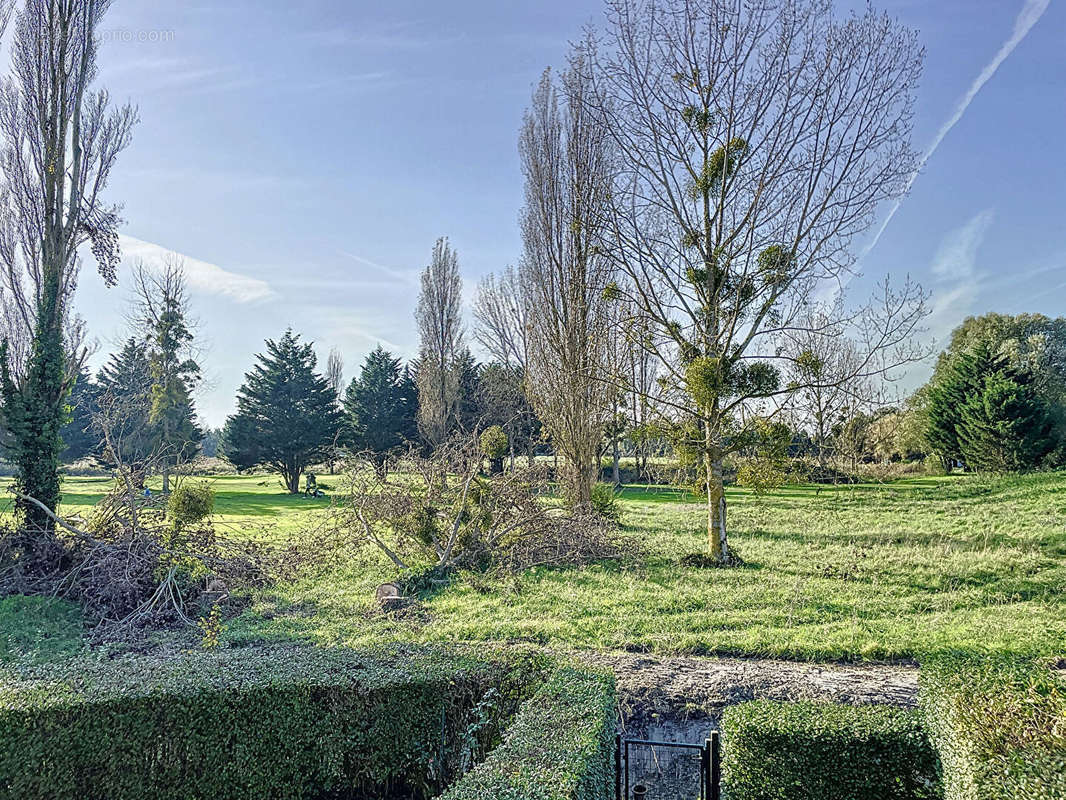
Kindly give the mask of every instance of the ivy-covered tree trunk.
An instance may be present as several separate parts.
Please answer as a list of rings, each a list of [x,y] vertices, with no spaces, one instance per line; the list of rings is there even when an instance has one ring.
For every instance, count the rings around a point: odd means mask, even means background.
[[[52,511],[57,509],[61,498],[60,485],[60,455],[63,448],[60,431],[67,419],[66,406],[67,388],[58,281],[50,276],[45,287],[24,381],[17,389],[9,376],[5,376],[5,402],[8,407],[9,425],[14,441],[13,449],[18,470],[16,487],[20,493],[39,501]],[[30,527],[47,532],[54,530],[54,522],[42,508],[27,500],[19,499],[16,504],[21,519]]]

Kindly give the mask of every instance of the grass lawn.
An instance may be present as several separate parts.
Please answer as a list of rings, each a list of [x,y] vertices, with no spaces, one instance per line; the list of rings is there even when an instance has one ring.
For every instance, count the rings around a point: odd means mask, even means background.
[[[421,598],[420,609],[398,617],[373,613],[372,589],[396,574],[384,558],[370,549],[339,570],[256,592],[244,613],[226,624],[225,639],[297,638],[332,644],[366,644],[383,640],[518,640],[577,647],[646,649],[658,652],[721,653],[812,659],[898,659],[957,649],[1010,651],[1028,654],[1066,653],[1066,473],[1003,478],[956,477],[911,479],[887,485],[789,487],[761,496],[737,488],[729,491],[732,544],[747,564],[728,570],[682,567],[681,557],[704,548],[703,511],[694,499],[672,490],[632,488],[622,494],[625,531],[641,541],[648,555],[636,568],[602,564],[583,569],[535,569],[514,577],[459,576],[447,587]],[[292,535],[309,526],[329,501],[286,496],[275,478],[226,476],[214,479],[220,528],[249,536]],[[64,511],[85,510],[106,487],[100,480],[72,478],[65,484]]]

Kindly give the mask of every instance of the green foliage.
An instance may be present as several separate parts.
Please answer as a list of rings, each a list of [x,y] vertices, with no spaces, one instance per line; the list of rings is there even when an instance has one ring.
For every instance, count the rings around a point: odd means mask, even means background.
[[[751,422],[744,433],[747,443],[742,452],[746,456],[737,467],[736,485],[751,488],[759,495],[785,485],[789,480],[788,450],[793,438],[793,431],[785,424],[762,417],[758,417]]]
[[[180,484],[171,492],[167,500],[167,508],[168,514],[175,524],[181,526],[194,524],[210,516],[214,508],[215,496],[214,491],[209,483],[201,481],[197,482],[188,481]]]
[[[926,726],[943,764],[946,800],[1066,800],[1066,683],[1052,673],[1046,661],[1036,662],[999,655],[984,656],[973,653],[953,653],[922,663],[920,695]]]
[[[957,432],[961,451],[968,465],[982,471],[1016,471],[1038,467],[1056,445],[1052,434],[1053,424],[1047,409],[1037,394],[1029,374],[1014,369],[998,361],[996,366],[985,376],[983,382],[962,408]]]
[[[541,424],[527,398],[524,385],[524,373],[521,367],[493,362],[481,366],[478,376],[478,403],[483,424],[501,426],[507,435],[510,443],[517,452],[532,453],[541,432]]]
[[[194,337],[186,322],[184,291],[180,281],[176,285],[169,280],[173,276],[168,273],[167,278],[156,285],[160,296],[152,301],[159,306],[152,314],[147,332],[149,340],[149,367],[151,379],[149,416],[152,432],[154,448],[166,465],[174,465],[194,457],[204,436],[196,421],[191,391],[200,378],[200,368],[196,361],[185,356]]]
[[[443,795],[442,800],[609,800],[614,796],[614,760],[616,702],[613,681],[610,677],[564,666],[555,671],[536,694],[523,705],[501,744],[477,767]]]
[[[622,509],[617,497],[616,489],[612,484],[599,482],[593,485],[590,496],[590,501],[593,512],[611,523],[620,524],[622,519]]]
[[[87,368],[83,366],[76,379],[68,399],[69,419],[60,432],[65,448],[62,454],[62,460],[67,463],[88,457],[97,449],[99,437],[94,429],[93,413],[97,411],[99,389],[93,381]]]
[[[934,800],[941,797],[937,758],[924,733],[918,712],[872,706],[858,707],[812,702],[792,703],[753,701],[726,708],[722,719],[724,780],[730,800]]]
[[[491,461],[493,475],[502,472],[502,461],[509,451],[510,444],[507,434],[501,426],[495,425],[486,429],[479,438],[479,444],[482,454]]]
[[[279,341],[266,340],[267,355],[258,355],[259,362],[245,377],[245,381],[238,393],[238,412],[227,420],[222,439],[223,456],[240,470],[267,464],[282,474],[286,487],[292,495],[300,492],[300,477],[305,467],[327,458],[341,422],[336,395],[326,379],[315,371],[317,361],[312,344],[302,344],[290,328]]]
[[[98,442],[97,459],[106,466],[113,466],[117,460],[139,473],[144,462],[151,456],[154,444],[153,428],[150,423],[152,382],[149,356],[147,346],[131,337],[117,353],[113,353],[97,377],[100,399],[107,407],[107,422],[111,429],[112,444],[117,452],[110,452],[105,442]]]
[[[470,745],[465,734],[474,722],[472,712],[490,689],[500,699],[490,720],[476,719],[479,745],[487,749],[515,708],[532,674],[528,665],[486,661],[452,653],[393,648],[374,652],[275,646],[110,659],[86,657],[63,667],[40,668],[0,689],[0,798],[53,797],[161,798],[312,798],[332,795],[373,796],[383,789],[404,797],[431,797],[453,778]]]
[[[60,457],[63,447],[60,431],[68,420],[67,397],[69,393],[62,325],[62,301],[58,275],[46,271],[44,284],[36,305],[37,317],[24,377],[19,381],[12,372],[7,339],[0,341],[0,397],[3,401],[4,422],[9,438],[8,455],[17,467],[16,485],[20,492],[35,499],[52,511],[57,509],[61,498],[60,475]],[[50,517],[35,504],[20,500],[16,505],[21,518],[32,527],[44,531],[52,531],[53,523]]]
[[[1054,447],[1053,421],[1045,404],[1037,393],[1031,376],[1026,372],[1011,366],[1005,356],[995,354],[986,342],[979,342],[971,350],[959,353],[928,390],[926,438],[933,449],[946,459],[962,460],[970,467],[984,471],[1012,471],[1037,467]]]
[[[417,437],[417,388],[408,370],[401,367],[400,359],[394,358],[379,345],[365,360],[359,376],[353,379],[346,392],[344,403],[347,429],[345,443],[354,450],[369,456],[379,471],[384,469],[389,455]]]
[[[962,405],[978,386],[959,385],[959,368],[966,368],[965,360],[977,351],[986,351],[992,358],[1005,359],[1007,370],[1026,374],[1036,395],[1046,408],[1053,423],[1059,446],[1052,456],[1056,464],[1063,459],[1063,431],[1066,424],[1066,318],[1053,319],[1037,314],[1007,315],[991,313],[978,317],[970,317],[954,330],[948,348],[939,356],[933,375],[925,388],[931,411],[927,432],[929,446],[945,458],[962,459],[954,433]],[[951,416],[952,404],[956,410],[955,416]]]

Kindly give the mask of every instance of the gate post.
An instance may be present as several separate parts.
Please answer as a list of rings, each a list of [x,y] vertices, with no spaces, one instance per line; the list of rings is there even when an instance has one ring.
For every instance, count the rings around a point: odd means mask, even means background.
[[[708,743],[710,750],[709,768],[710,770],[710,800],[720,800],[721,794],[721,768],[720,735],[718,731],[712,731],[710,739]]]
[[[622,738],[621,734],[616,734],[615,763],[615,772],[616,776],[615,787],[616,800],[622,800],[622,792],[621,783],[622,777],[621,773],[622,765]]]

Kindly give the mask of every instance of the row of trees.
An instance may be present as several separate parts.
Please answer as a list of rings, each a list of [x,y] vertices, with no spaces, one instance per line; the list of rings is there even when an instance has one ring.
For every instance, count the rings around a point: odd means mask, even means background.
[[[540,427],[524,402],[519,371],[497,363],[478,364],[466,348],[428,367],[422,358],[407,365],[379,346],[367,356],[359,372],[341,393],[340,358],[331,354],[325,374],[319,373],[314,348],[289,329],[279,340],[267,340],[265,352],[247,375],[237,397],[238,411],[227,420],[220,439],[220,454],[241,470],[264,465],[280,472],[289,492],[299,492],[301,476],[310,465],[331,463],[343,454],[354,454],[369,461],[383,479],[393,456],[406,449],[433,450],[459,433],[470,437],[489,428],[498,428],[505,438],[504,455],[523,452],[531,458]]]

